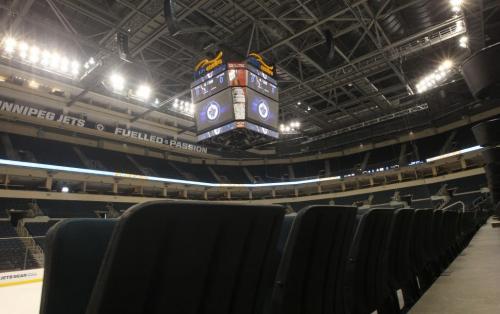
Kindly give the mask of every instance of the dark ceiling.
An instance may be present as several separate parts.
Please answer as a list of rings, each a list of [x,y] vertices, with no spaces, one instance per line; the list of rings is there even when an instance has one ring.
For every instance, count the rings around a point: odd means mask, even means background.
[[[444,86],[423,95],[416,94],[416,82],[448,57],[459,63],[471,53],[499,40],[500,0],[465,1],[462,12],[456,17],[448,0],[225,0],[175,1],[174,11],[180,30],[172,35],[164,18],[164,0],[9,0],[0,6],[0,28],[61,47],[85,58],[104,55],[109,60],[108,67],[119,67],[133,80],[147,79],[154,83],[155,89],[166,100],[188,94],[195,63],[221,48],[230,59],[241,60],[250,51],[260,52],[267,60],[276,64],[280,93],[280,117],[282,122],[297,120],[301,121],[301,133],[269,143],[256,138],[234,147],[236,153],[252,148],[274,148],[285,153],[302,153],[322,151],[357,141],[431,125],[447,115],[458,112],[462,115],[477,107],[457,71]],[[117,58],[115,36],[117,32],[128,33],[131,63],[122,62]],[[469,49],[459,48],[458,38],[464,34],[457,27],[457,20],[463,20],[469,40]],[[363,122],[391,118],[375,127],[366,127]],[[224,147],[229,141],[242,141],[237,138],[213,142],[214,147]],[[170,113],[169,101],[155,110]],[[421,104],[428,104],[428,110],[415,111]],[[87,89],[100,89],[94,85],[87,85]]]

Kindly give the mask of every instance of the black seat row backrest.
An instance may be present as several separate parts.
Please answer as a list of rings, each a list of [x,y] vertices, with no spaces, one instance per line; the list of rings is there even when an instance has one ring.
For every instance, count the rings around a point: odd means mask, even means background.
[[[343,287],[345,267],[353,233],[356,211],[356,207],[340,206],[311,206],[300,211],[296,217],[286,243],[284,252],[276,278],[276,282],[272,300],[272,309],[271,314],[306,314],[343,313]]]
[[[417,279],[424,290],[442,269],[433,265],[453,255],[453,248],[460,239],[460,226],[474,224],[474,215],[468,214],[460,221],[458,212],[424,209],[375,209],[359,211],[354,207],[336,206],[311,206],[295,214],[285,216],[281,206],[246,206],[212,203],[159,201],[132,206],[119,220],[79,219],[67,220],[59,224],[49,232],[41,314],[74,313],[250,313],[295,314],[371,313],[376,310],[383,314],[398,312],[396,289],[413,290]],[[414,290],[409,298],[405,297],[405,303],[418,297]],[[73,274],[75,269],[81,270],[77,275]]]
[[[112,233],[117,221],[116,219],[90,219],[81,218],[64,220],[58,223],[51,229],[46,238],[46,247],[44,276],[40,314],[84,313],[97,276]]]
[[[133,206],[123,214],[115,228],[87,308],[86,314],[123,313],[258,313],[264,305],[266,296],[271,291],[276,267],[277,241],[285,210],[280,206],[257,206],[225,205],[214,203],[168,202],[160,201]]]
[[[358,215],[358,221],[352,245],[349,254],[349,258],[347,266],[346,293],[346,300],[345,304],[347,313],[370,313],[376,310],[384,304],[385,300],[390,293],[388,283],[388,249],[393,217],[394,209],[374,209]]]

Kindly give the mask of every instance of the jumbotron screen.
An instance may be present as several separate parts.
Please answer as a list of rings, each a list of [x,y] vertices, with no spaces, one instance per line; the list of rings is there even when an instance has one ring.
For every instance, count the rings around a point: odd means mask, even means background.
[[[197,104],[197,131],[202,132],[209,129],[213,129],[230,122],[234,120],[234,113],[232,93],[231,89],[226,89],[204,100]]]
[[[278,102],[277,102],[247,87],[246,92],[247,110],[246,119],[258,124],[272,129],[278,129],[278,112],[279,114]]]

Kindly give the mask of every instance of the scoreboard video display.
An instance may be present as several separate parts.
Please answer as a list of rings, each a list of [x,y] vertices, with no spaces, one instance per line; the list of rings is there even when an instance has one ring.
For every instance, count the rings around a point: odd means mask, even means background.
[[[251,121],[270,128],[277,129],[278,127],[278,102],[258,93],[251,88],[246,89],[247,113],[247,120]]]
[[[279,99],[277,83],[271,76],[246,63],[227,63],[200,77],[191,85],[192,102],[196,105],[196,118],[198,137],[199,141],[238,129],[243,128],[275,138],[279,136],[278,130],[279,107]]]
[[[227,89],[196,104],[197,117],[196,115],[198,133],[201,132],[218,127],[234,120],[233,98],[231,89]]]

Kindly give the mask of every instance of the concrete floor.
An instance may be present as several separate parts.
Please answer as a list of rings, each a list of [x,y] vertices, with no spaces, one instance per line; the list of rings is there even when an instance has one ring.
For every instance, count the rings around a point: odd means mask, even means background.
[[[410,311],[411,314],[437,313],[444,314],[458,313],[471,314],[500,314],[500,228],[492,228],[490,221],[477,232],[469,245],[462,253],[438,279]]]

